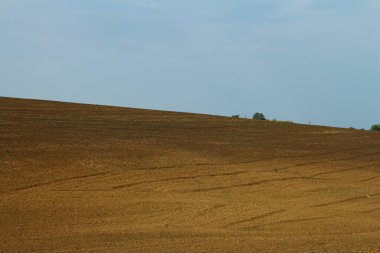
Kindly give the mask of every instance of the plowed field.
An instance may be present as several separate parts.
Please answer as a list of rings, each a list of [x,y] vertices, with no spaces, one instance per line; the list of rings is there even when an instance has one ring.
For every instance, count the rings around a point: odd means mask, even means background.
[[[276,252],[380,252],[380,134],[375,132],[203,115],[20,99],[0,98],[0,252]]]

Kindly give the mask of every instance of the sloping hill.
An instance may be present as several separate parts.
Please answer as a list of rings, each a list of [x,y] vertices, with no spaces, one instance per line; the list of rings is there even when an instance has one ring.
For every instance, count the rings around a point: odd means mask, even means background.
[[[248,120],[204,115],[65,103],[9,98],[0,98],[0,230],[0,252],[380,252],[380,134],[366,131]]]

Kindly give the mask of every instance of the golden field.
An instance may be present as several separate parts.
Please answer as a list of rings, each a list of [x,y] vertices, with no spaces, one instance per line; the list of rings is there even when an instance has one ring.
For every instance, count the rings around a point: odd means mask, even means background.
[[[321,252],[325,253],[356,252],[380,252],[380,133],[356,130],[183,113],[31,100],[1,97],[0,102],[0,222],[0,252],[252,252]]]

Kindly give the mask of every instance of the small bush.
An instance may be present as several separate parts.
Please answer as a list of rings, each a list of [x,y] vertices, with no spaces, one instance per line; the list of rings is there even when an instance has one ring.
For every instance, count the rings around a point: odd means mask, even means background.
[[[290,124],[291,123],[295,123],[293,121],[283,120],[281,120],[273,119],[272,122],[288,123]]]
[[[232,118],[240,118],[240,115],[232,115]]]
[[[278,121],[284,123],[293,124],[295,122],[291,121],[285,120],[287,121]]]
[[[375,124],[377,125],[372,125],[371,127],[371,131],[380,131],[380,124]]]
[[[10,154],[11,153],[11,149],[7,147],[4,149],[5,153]]]
[[[266,120],[266,119],[263,113],[256,112],[253,116],[253,119],[258,120]]]

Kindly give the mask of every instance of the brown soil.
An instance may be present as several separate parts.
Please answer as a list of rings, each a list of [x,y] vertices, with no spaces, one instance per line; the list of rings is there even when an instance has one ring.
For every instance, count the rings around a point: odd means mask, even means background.
[[[257,252],[380,252],[380,134],[374,132],[241,119],[203,115],[88,105],[7,98],[0,98],[0,252]]]

